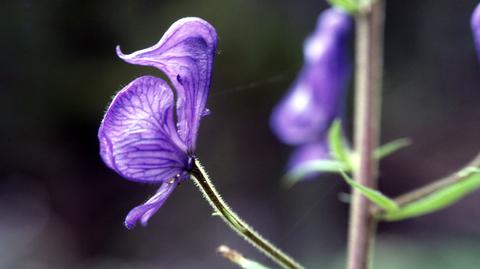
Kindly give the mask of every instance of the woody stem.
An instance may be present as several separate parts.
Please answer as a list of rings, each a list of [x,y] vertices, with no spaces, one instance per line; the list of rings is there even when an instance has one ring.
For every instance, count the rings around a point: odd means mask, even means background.
[[[355,180],[362,185],[376,189],[378,164],[377,160],[372,157],[374,149],[378,146],[379,141],[382,68],[382,61],[384,0],[377,0],[370,6],[355,15],[356,23],[356,36],[355,99],[354,149],[360,155],[353,174]],[[365,269],[370,268],[376,228],[376,221],[369,211],[370,203],[360,192],[354,189],[351,204],[348,243],[347,269]]]

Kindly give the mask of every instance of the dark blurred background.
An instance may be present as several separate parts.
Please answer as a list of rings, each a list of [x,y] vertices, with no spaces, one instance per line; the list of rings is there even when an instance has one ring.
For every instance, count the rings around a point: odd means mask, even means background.
[[[211,216],[211,210],[190,181],[181,185],[146,227],[128,231],[122,226],[126,213],[155,192],[156,187],[127,181],[108,169],[99,159],[97,129],[112,95],[134,78],[146,74],[160,75],[155,69],[126,64],[116,57],[113,49],[118,43],[126,53],[154,45],[173,22],[184,16],[197,16],[206,19],[216,27],[220,40],[208,105],[213,113],[202,121],[197,152],[225,199],[254,227],[310,268],[343,268],[349,206],[338,197],[349,190],[338,177],[325,175],[287,190],[279,186],[291,148],[280,143],[268,128],[270,111],[292,82],[302,64],[302,41],[313,30],[318,14],[327,7],[325,1],[256,1],[252,0],[152,1],[141,0],[97,1],[41,1],[17,0],[0,2],[0,268],[236,268],[214,253],[218,244],[226,244],[261,262],[269,262],[230,230],[217,218]],[[381,165],[380,189],[393,197],[454,171],[480,151],[480,66],[475,52],[469,24],[470,15],[477,1],[424,1],[387,1],[382,142],[401,137],[411,137],[413,145],[384,160]],[[378,269],[480,268],[480,191],[443,211],[416,219],[380,225],[375,262]]]

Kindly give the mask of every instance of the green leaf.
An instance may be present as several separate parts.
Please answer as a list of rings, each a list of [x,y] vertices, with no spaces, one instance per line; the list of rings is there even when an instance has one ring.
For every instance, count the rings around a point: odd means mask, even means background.
[[[349,150],[345,147],[344,138],[342,131],[341,121],[337,118],[331,125],[328,134],[328,138],[329,146],[331,153],[336,160],[342,163],[349,168],[350,171],[352,167],[350,159],[350,154]]]
[[[388,221],[396,221],[414,217],[423,215],[437,211],[451,205],[472,192],[480,188],[480,172],[468,173],[464,178],[459,181],[426,196],[403,206],[397,212],[388,212],[381,218]]]
[[[321,172],[328,173],[339,173],[339,170],[348,170],[347,166],[340,162],[332,160],[314,160],[306,162],[291,170],[286,174],[283,180],[283,185],[288,188],[291,187],[297,183],[308,174]]]
[[[393,200],[389,198],[380,192],[376,190],[366,187],[350,178],[344,171],[340,171],[343,178],[351,187],[357,190],[363,194],[366,198],[387,212],[396,212],[399,208],[398,204]]]
[[[337,7],[346,11],[350,13],[353,13],[357,11],[359,7],[359,5],[357,1],[353,0],[328,0],[329,3],[333,6]]]
[[[375,159],[379,160],[401,149],[410,145],[411,145],[411,140],[407,138],[402,138],[387,143],[381,146],[374,150],[373,155]]]
[[[243,255],[236,251],[224,245],[221,245],[217,250],[217,252],[233,263],[238,265],[240,268],[247,269],[269,269],[269,268],[255,261],[245,258]]]

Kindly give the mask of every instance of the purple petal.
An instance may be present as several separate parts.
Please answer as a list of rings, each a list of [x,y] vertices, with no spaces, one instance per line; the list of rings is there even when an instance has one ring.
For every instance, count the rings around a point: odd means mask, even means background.
[[[305,63],[297,79],[292,88],[273,111],[271,121],[272,129],[283,142],[296,145],[315,142],[324,137],[332,121],[338,117],[342,117],[347,80],[350,72],[350,68],[347,53],[347,40],[350,33],[351,21],[347,13],[334,9],[327,9],[319,18],[316,31],[307,39],[304,45]]]
[[[329,151],[329,148],[327,144],[323,142],[309,144],[302,146],[295,150],[291,157],[288,165],[288,169],[292,169],[306,163],[310,161],[319,160],[329,160],[331,159]]]
[[[477,55],[479,58],[480,60],[480,3],[475,9],[472,15],[471,20],[471,26],[474,38],[475,46],[477,51]]]
[[[133,181],[148,182],[164,182],[183,172],[188,165],[188,157],[186,153],[186,147],[180,139],[175,127],[173,114],[174,106],[173,93],[166,82],[154,77],[146,76],[136,79],[117,93],[106,113],[100,127],[98,135],[100,142],[100,154],[107,165],[124,177]]]
[[[193,153],[199,125],[199,122],[205,110],[205,105],[209,90],[214,57],[217,41],[217,35],[215,29],[207,22],[199,18],[184,18],[174,23],[167,31],[158,43],[151,47],[126,55],[124,55],[117,46],[117,54],[125,61],[133,64],[153,66],[161,70],[166,74],[177,90],[177,107],[178,127],[180,136],[185,142],[189,150]]]
[[[157,212],[178,184],[176,180],[172,182],[167,182],[163,183],[157,191],[155,195],[148,200],[143,204],[132,209],[128,214],[125,220],[125,225],[127,229],[133,229],[139,220],[143,226],[146,226],[148,221],[153,214]]]

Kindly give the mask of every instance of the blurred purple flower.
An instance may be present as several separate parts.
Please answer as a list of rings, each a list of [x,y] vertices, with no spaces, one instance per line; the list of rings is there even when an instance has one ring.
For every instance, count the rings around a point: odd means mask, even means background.
[[[347,42],[351,32],[352,24],[350,16],[341,10],[330,8],[325,11],[319,16],[316,29],[306,40],[304,44],[304,65],[294,85],[273,111],[271,119],[271,127],[281,141],[288,144],[302,146],[294,153],[288,168],[292,168],[309,160],[328,159],[329,154],[326,139],[329,127],[335,119],[343,116],[347,80],[350,73],[350,66],[347,54]]]
[[[131,210],[125,220],[125,226],[131,230],[139,220],[145,226],[150,217],[160,208],[179,182],[188,179],[193,159],[200,120],[208,111],[205,106],[209,90],[214,57],[217,41],[216,30],[207,22],[198,18],[184,18],[174,23],[155,46],[124,55],[117,46],[117,55],[128,63],[156,67],[166,74],[176,91],[176,96],[166,81],[150,76],[143,76],[134,80],[116,94],[107,111],[99,128],[100,154],[104,162],[112,169],[128,180],[146,183],[161,183],[160,187],[154,196],[143,204]]]
[[[321,141],[300,146],[295,150],[291,156],[287,167],[289,170],[293,169],[298,166],[306,163],[311,161],[320,160],[326,160],[330,159],[329,148],[325,140],[321,140]]]
[[[478,4],[473,13],[471,19],[471,26],[474,38],[475,46],[477,51],[477,55],[480,59],[480,4]]]

